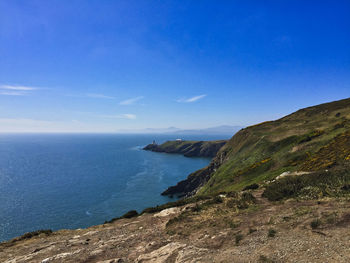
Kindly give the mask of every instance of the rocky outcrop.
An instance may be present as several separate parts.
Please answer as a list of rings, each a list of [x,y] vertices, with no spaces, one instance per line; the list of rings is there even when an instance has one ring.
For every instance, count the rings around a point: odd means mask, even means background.
[[[181,197],[186,196],[191,196],[195,194],[197,190],[207,182],[210,178],[210,177],[222,163],[226,155],[226,151],[222,150],[227,142],[226,140],[219,140],[217,141],[168,141],[160,145],[155,143],[147,145],[143,150],[147,150],[157,152],[173,153],[182,154],[187,157],[215,157],[208,166],[193,173],[189,175],[186,179],[179,182],[175,186],[171,186],[161,194],[164,195],[177,195]]]
[[[170,262],[179,263],[199,262],[203,263],[224,262],[350,262],[350,255],[349,251],[350,241],[349,235],[343,234],[348,232],[350,219],[350,205],[347,198],[331,198],[319,200],[290,200],[286,202],[271,202],[260,196],[263,190],[259,189],[251,192],[243,192],[236,195],[222,195],[199,201],[194,201],[183,206],[167,209],[155,214],[146,213],[129,219],[122,218],[111,223],[94,226],[86,229],[62,230],[52,233],[40,232],[0,244],[0,263],[73,263],[80,262],[103,263],[153,262],[166,263]],[[316,228],[311,226],[317,217],[321,225]],[[252,198],[249,203],[247,197]],[[242,206],[243,199],[246,205]]]
[[[208,182],[211,176],[224,161],[227,154],[224,146],[217,154],[217,156],[212,160],[208,166],[193,173],[189,175],[186,179],[179,182],[174,186],[171,186],[162,193],[162,195],[170,195],[187,196],[191,196],[195,194],[199,188]]]
[[[173,153],[178,154],[182,154],[187,157],[210,157],[210,158],[214,157],[221,148],[226,144],[227,140],[207,141],[186,141],[179,140],[175,141],[168,141],[160,145],[156,144],[157,143],[150,144],[142,149],[156,152]]]

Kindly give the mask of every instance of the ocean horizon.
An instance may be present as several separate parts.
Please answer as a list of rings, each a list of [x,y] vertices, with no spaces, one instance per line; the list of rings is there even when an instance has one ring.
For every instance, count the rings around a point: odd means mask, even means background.
[[[94,134],[90,133],[82,134],[36,134],[0,134],[0,242],[39,229],[50,229],[54,230],[84,228],[102,223],[113,218],[118,217],[130,210],[142,211],[144,208],[162,204],[177,199],[159,195],[167,188],[184,179],[192,172],[204,167],[210,162],[210,158],[189,158],[176,154],[156,153],[142,150],[143,147],[154,140],[159,143],[180,138],[187,140],[206,140],[229,139],[231,135],[187,135],[155,134]]]

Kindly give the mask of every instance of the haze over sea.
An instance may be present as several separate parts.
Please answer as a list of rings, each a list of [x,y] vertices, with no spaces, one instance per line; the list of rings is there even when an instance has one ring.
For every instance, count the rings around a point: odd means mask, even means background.
[[[140,211],[146,207],[158,205],[175,199],[159,195],[163,190],[183,179],[190,173],[207,165],[211,159],[203,158],[187,158],[180,155],[149,152],[141,148],[155,139],[159,143],[178,138],[200,140],[225,139],[231,137],[221,135],[217,136],[191,135],[182,136],[176,135],[159,135],[66,134],[0,134],[0,241],[7,240],[24,233],[40,229],[65,229],[82,228],[102,223],[133,209]]]

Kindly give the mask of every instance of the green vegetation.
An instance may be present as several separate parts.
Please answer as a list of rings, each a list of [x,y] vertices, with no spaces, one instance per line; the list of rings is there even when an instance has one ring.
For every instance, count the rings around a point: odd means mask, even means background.
[[[268,230],[268,237],[275,237],[275,236],[277,232],[277,231],[271,228]]]
[[[46,229],[48,230],[39,230],[31,232],[26,233],[19,237],[14,240],[17,241],[26,239],[29,239],[35,236],[37,236],[41,234],[49,235],[52,234],[52,230],[50,229]]]
[[[317,228],[321,225],[321,221],[318,219],[314,219],[316,220],[311,221],[310,225],[312,229],[316,229]]]
[[[222,227],[234,229],[238,228],[241,224],[241,221],[236,219],[234,216],[244,211],[249,212],[248,208],[253,207],[256,201],[253,195],[249,192],[243,192],[241,193],[227,193],[225,197],[219,196],[213,196],[207,200],[200,200],[183,211],[178,215],[172,218],[167,222],[166,227],[168,231],[182,235],[191,231],[182,231],[183,228],[190,228],[194,230],[202,229],[208,227]],[[215,220],[219,216],[221,220]],[[244,238],[239,236],[238,235],[237,239]],[[237,240],[238,244],[241,240]]]
[[[250,226],[248,233],[249,234],[251,234],[257,231],[257,229],[255,228],[251,228]]]
[[[198,191],[201,195],[217,193],[221,191],[237,191],[251,189],[257,185],[261,185],[272,180],[284,172],[309,171],[315,172],[331,168],[336,166],[341,167],[350,161],[350,98],[320,105],[303,109],[278,120],[266,122],[243,129],[236,134],[221,148],[213,162],[215,169],[210,175],[210,180]],[[292,189],[287,191],[287,195],[292,196],[292,192],[299,191],[299,189]],[[199,176],[206,173],[199,173]],[[318,189],[309,189],[313,191]]]
[[[240,241],[243,239],[243,235],[241,234],[236,234],[235,237],[235,244],[238,245],[239,245]]]
[[[250,190],[254,190],[259,188],[259,185],[256,183],[249,185],[243,188],[243,191]]]
[[[309,174],[290,176],[286,176],[267,185],[263,195],[271,201],[275,201],[295,197],[299,197],[305,199],[317,199],[326,196],[331,196],[335,197],[349,194],[350,192],[347,187],[350,183],[350,173],[349,166],[347,165],[344,167],[336,167],[327,171],[320,171]]]
[[[117,220],[125,218],[127,219],[131,218],[136,217],[139,215],[137,211],[135,210],[131,210],[129,211],[120,217],[117,217],[112,219],[108,221],[103,222],[106,224],[107,223],[112,223],[116,221]]]
[[[260,255],[259,260],[259,262],[266,263],[273,263],[276,262],[263,255]]]
[[[122,216],[121,218],[130,218],[138,216],[138,212],[135,210],[131,210],[129,211]]]
[[[43,230],[39,230],[31,232],[28,232],[26,233],[21,236],[14,238],[11,240],[7,242],[0,242],[0,248],[1,246],[8,247],[13,246],[16,242],[24,240],[33,238],[33,237],[41,235],[45,235],[47,236],[52,234],[54,232],[50,229],[47,229]]]

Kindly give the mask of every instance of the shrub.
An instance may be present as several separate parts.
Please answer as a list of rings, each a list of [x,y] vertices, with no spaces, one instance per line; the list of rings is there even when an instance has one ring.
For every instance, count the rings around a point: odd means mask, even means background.
[[[314,138],[318,137],[323,134],[324,134],[324,131],[318,130],[314,130],[316,131],[313,131],[307,134],[301,136],[301,137],[298,142],[299,144],[310,141]]]
[[[200,212],[201,211],[203,207],[197,203],[196,203],[194,207],[192,207],[192,211],[195,212]]]
[[[139,215],[137,211],[135,210],[131,210],[129,211],[120,217],[113,218],[110,220],[104,222],[104,224],[112,223],[120,219],[126,218],[130,218],[135,217]]]
[[[311,221],[310,225],[312,229],[316,229],[317,228],[321,225],[321,221],[318,219],[314,219],[316,220]]]
[[[122,216],[121,218],[130,218],[135,217],[139,215],[137,211],[135,210],[131,210],[129,211]]]
[[[237,207],[240,209],[246,209],[250,206],[249,205],[246,201],[242,200],[239,200],[237,203]]]
[[[259,262],[269,263],[273,263],[274,261],[263,255],[260,255],[259,260]]]
[[[241,197],[241,200],[249,203],[254,203],[256,202],[256,198],[254,197],[252,193],[246,192],[244,192]]]
[[[238,197],[238,193],[236,191],[232,191],[227,193],[227,197],[239,198]]]
[[[341,189],[341,190],[346,191],[350,191],[350,184],[346,184],[342,186]]]
[[[278,201],[287,198],[296,197],[304,195],[310,198],[318,198],[322,196],[328,196],[337,195],[337,189],[345,190],[350,181],[350,175],[349,168],[345,167],[343,168],[339,168],[335,167],[327,172],[325,171],[314,172],[314,173],[296,176],[287,176],[273,182],[268,185],[263,193],[263,197],[267,198],[271,201]]]
[[[12,244],[14,242],[23,240],[33,238],[31,237],[37,236],[41,234],[49,235],[53,233],[54,232],[50,229],[46,229],[48,230],[39,230],[31,232],[26,233],[19,237],[17,237],[11,240]]]
[[[276,233],[277,233],[276,230],[275,230],[271,228],[268,230],[268,237],[275,237]]]
[[[323,194],[321,189],[319,187],[315,186],[309,186],[302,188],[300,191],[300,196],[301,196],[305,199],[317,199],[321,198]]]
[[[213,199],[213,202],[217,204],[219,203],[223,203],[223,198],[219,196],[215,196]]]
[[[240,241],[243,239],[243,235],[241,234],[236,234],[235,237],[235,244],[238,245],[239,245]]]
[[[229,224],[230,228],[234,229],[238,227],[239,227],[239,226],[241,222],[237,221],[230,221]]]
[[[234,199],[230,199],[226,202],[226,206],[230,208],[235,208],[237,204],[236,200]]]
[[[257,229],[253,228],[249,228],[249,229],[248,233],[251,234],[257,231]]]
[[[172,225],[173,224],[183,221],[185,218],[186,220],[186,218],[188,214],[185,212],[181,213],[181,214],[170,219],[169,220],[166,224],[166,227],[168,227]]]
[[[255,183],[250,185],[249,185],[243,188],[243,191],[250,190],[254,190],[259,188],[259,185]]]

